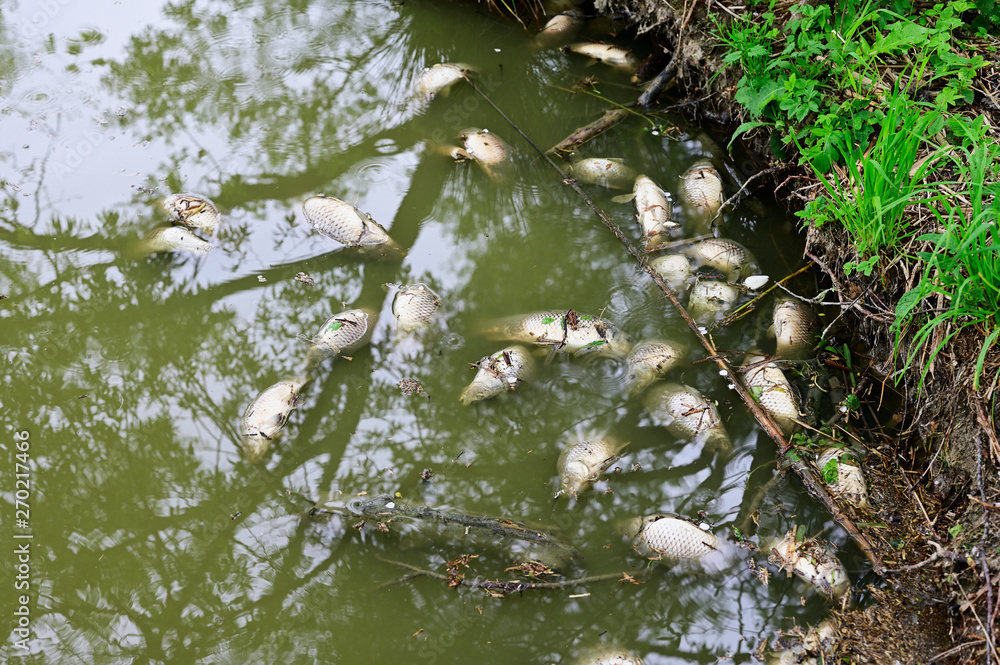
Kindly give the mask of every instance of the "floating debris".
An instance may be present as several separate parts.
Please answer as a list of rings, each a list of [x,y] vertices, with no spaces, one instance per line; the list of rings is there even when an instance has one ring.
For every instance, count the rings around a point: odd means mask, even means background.
[[[526,348],[519,346],[511,346],[483,358],[474,365],[479,370],[470,385],[466,387],[460,397],[460,402],[465,405],[495,397],[506,391],[514,390],[533,375],[535,368],[535,362]]]
[[[314,280],[307,273],[303,272],[298,272],[294,278],[295,280],[310,286],[315,284]]]
[[[412,395],[425,394],[425,391],[422,385],[414,379],[410,378],[403,378],[397,384],[403,395]]]

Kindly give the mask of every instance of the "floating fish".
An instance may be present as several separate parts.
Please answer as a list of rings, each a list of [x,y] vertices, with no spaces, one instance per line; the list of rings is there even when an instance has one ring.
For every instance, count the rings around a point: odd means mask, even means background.
[[[571,52],[591,58],[597,61],[629,72],[634,71],[638,64],[638,59],[628,50],[610,44],[594,42],[583,42],[568,45],[567,49]]]
[[[634,171],[624,163],[624,160],[617,158],[584,158],[572,162],[566,166],[567,173],[580,182],[587,184],[593,184],[603,186],[608,188],[625,189],[633,182],[635,175]]]
[[[399,286],[397,292],[393,300],[392,311],[397,320],[400,332],[409,332],[426,326],[440,304],[440,298],[426,284],[420,283]]]
[[[626,366],[625,386],[629,395],[636,395],[656,380],[663,377],[667,372],[678,364],[684,355],[684,349],[679,345],[667,341],[649,340],[635,345],[625,360]]]
[[[773,319],[773,333],[776,339],[776,354],[784,358],[797,359],[801,358],[808,354],[814,346],[815,338],[815,326],[816,320],[812,310],[808,305],[797,300],[789,298],[785,298],[777,301],[774,308]]]
[[[146,236],[140,244],[141,252],[148,253],[170,251],[185,251],[203,254],[211,250],[213,245],[184,228],[176,226],[168,226],[155,229]]]
[[[439,63],[425,69],[418,78],[414,86],[414,98],[428,100],[439,94],[446,97],[449,93],[451,86],[470,75],[476,73],[469,66],[459,63]]]
[[[205,197],[193,194],[179,193],[167,197],[163,202],[163,207],[172,217],[176,222],[188,227],[201,229],[209,233],[213,233],[217,227],[221,218],[218,209],[212,201]]]
[[[685,254],[695,263],[697,267],[706,266],[717,269],[731,282],[736,283],[752,275],[759,273],[760,269],[756,259],[748,249],[736,241],[724,238],[712,238],[697,243],[685,250]]]
[[[673,219],[672,201],[669,194],[665,192],[650,178],[644,175],[639,175],[635,180],[632,194],[613,198],[617,202],[634,199],[637,212],[637,220],[642,231],[645,249],[649,251],[657,246],[669,241],[671,232],[680,228],[680,224]]]
[[[333,316],[324,323],[314,338],[307,354],[307,368],[311,368],[328,358],[352,352],[370,342],[377,319],[377,313],[367,309],[350,309]]]
[[[702,324],[720,320],[725,312],[731,309],[739,297],[740,289],[723,281],[711,279],[698,279],[693,286],[689,295],[688,312],[696,321]]]
[[[679,290],[685,287],[689,279],[693,274],[692,267],[690,261],[686,256],[678,254],[670,254],[657,257],[653,259],[649,260],[649,264],[672,289]]]
[[[681,196],[684,203],[699,220],[704,222],[716,216],[720,209],[723,202],[723,193],[721,176],[709,160],[700,160],[683,174],[681,185]]]
[[[485,357],[476,363],[477,373],[470,385],[466,387],[460,397],[460,402],[465,405],[498,396],[505,391],[513,390],[534,374],[535,362],[525,347],[511,346]]]
[[[390,254],[400,251],[397,244],[390,238],[386,230],[368,215],[363,213],[354,206],[336,198],[324,196],[314,196],[303,202],[303,212],[306,219],[319,233],[349,247],[358,247],[366,249],[373,249]]]
[[[797,539],[795,528],[787,533],[783,539],[771,548],[770,562],[782,569],[794,574],[808,583],[834,598],[840,598],[850,591],[850,579],[844,566],[823,541],[816,539]]]
[[[548,48],[562,44],[570,40],[580,29],[585,22],[585,18],[574,12],[568,12],[553,16],[535,36],[534,41],[539,47]]]
[[[685,385],[674,383],[666,383],[654,387],[647,392],[643,402],[647,411],[656,422],[678,438],[689,439],[705,443],[708,447],[725,450],[731,448],[731,443],[716,406],[696,389]]]
[[[560,490],[556,493],[557,497],[564,493],[570,493],[575,497],[598,478],[606,469],[618,459],[617,454],[628,444],[609,437],[571,442],[562,451],[557,462],[560,478]]]
[[[746,385],[764,410],[768,412],[787,437],[797,428],[796,419],[800,418],[799,402],[795,391],[781,369],[773,362],[764,363],[750,356],[742,367]]]
[[[464,145],[464,149],[452,154],[457,159],[471,159],[481,166],[492,179],[499,180],[503,178],[505,166],[509,165],[512,153],[509,146],[501,139],[487,129],[473,129],[464,130],[460,135]]]
[[[608,320],[570,310],[566,311],[547,311],[505,318],[498,321],[483,331],[493,339],[514,341],[550,347],[555,351],[578,356],[591,354],[622,358],[630,351],[633,345],[633,339]]]
[[[262,456],[285,423],[291,411],[297,403],[299,393],[305,381],[299,378],[280,381],[261,392],[246,409],[241,422],[241,431],[245,453],[249,462],[256,462]]]
[[[654,560],[694,559],[716,552],[718,539],[710,532],[691,522],[685,519],[662,515],[657,515],[635,519],[629,522],[629,533],[633,536],[633,547],[641,555]]]
[[[836,481],[827,483],[832,493],[846,502],[860,509],[869,509],[867,481],[851,450],[831,447],[823,450],[817,456],[816,465],[824,478],[828,479],[827,466],[836,468]]]

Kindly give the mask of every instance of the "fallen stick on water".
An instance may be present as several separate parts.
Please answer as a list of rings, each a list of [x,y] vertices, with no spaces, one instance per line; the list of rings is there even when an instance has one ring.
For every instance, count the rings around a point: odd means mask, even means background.
[[[590,140],[596,136],[619,123],[628,115],[629,111],[620,107],[606,111],[598,120],[577,129],[564,139],[551,148],[547,152],[563,155],[570,153],[577,147]]]
[[[615,222],[591,200],[575,180],[571,178],[515,123],[470,79],[466,78],[472,89],[488,103],[560,176],[563,183],[572,188],[620,241],[637,262],[642,270],[649,275],[687,324],[690,329],[727,378],[747,408],[768,435],[779,446],[779,455],[786,456],[791,446],[771,417],[750,394],[738,373],[733,371],[725,357],[718,354],[714,343],[702,330],[677,299],[677,295],[649,264],[645,257],[624,234]],[[825,487],[816,477],[811,467],[800,460],[789,459],[790,466],[802,481],[809,493],[826,507],[835,521],[848,533],[868,559],[876,573],[881,575],[884,570],[883,564],[865,537],[856,527],[850,517],[841,510]]]

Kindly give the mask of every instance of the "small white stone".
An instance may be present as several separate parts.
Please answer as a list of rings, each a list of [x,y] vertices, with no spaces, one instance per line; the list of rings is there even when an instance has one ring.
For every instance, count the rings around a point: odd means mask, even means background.
[[[258,275],[257,278],[259,282],[263,283],[267,281],[265,277],[262,275]]]
[[[718,373],[720,376],[725,377],[729,375],[728,371],[725,369],[721,369]]]
[[[386,507],[391,509],[395,507],[395,503],[391,501],[386,504]]]

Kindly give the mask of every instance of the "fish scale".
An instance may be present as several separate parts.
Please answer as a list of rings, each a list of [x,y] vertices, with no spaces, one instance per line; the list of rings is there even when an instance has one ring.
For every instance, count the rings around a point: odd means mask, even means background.
[[[808,583],[833,597],[838,598],[848,593],[851,587],[850,579],[845,567],[823,542],[815,539],[799,539],[794,529],[787,533],[783,539],[771,548],[772,556],[768,560],[781,568],[789,571]]]
[[[810,351],[814,343],[814,336],[815,317],[810,307],[804,303],[793,299],[786,298],[777,302],[774,309],[773,318],[773,329],[776,340],[776,354],[786,358],[800,358]]]
[[[689,386],[675,383],[665,383],[652,389],[645,395],[644,406],[651,416],[677,437],[703,440],[708,445],[719,448],[726,449],[730,447],[730,440],[716,406],[696,389]]]
[[[392,311],[398,322],[399,329],[404,332],[408,332],[426,325],[437,309],[440,303],[440,298],[426,284],[420,283],[400,286],[393,300]]]
[[[429,99],[442,92],[446,94],[452,85],[461,80],[472,71],[468,66],[456,63],[439,63],[425,69],[418,78],[414,86],[414,96],[423,99]]]
[[[211,233],[216,229],[220,219],[220,214],[214,203],[208,198],[193,194],[179,193],[167,197],[163,202],[164,209],[173,217],[176,222],[192,228],[202,229]]]
[[[685,252],[689,257],[701,265],[715,268],[722,272],[730,282],[735,282],[745,278],[759,271],[757,260],[751,252],[746,247],[735,241],[725,238],[714,238],[705,240],[694,245]]]
[[[324,323],[315,337],[307,354],[307,368],[311,369],[314,365],[330,357],[353,351],[370,341],[377,318],[376,312],[365,309],[352,309],[340,313],[330,318]]]
[[[384,228],[354,206],[333,197],[315,196],[306,200],[303,204],[303,214],[316,231],[347,246],[376,246],[390,242],[389,236]]]
[[[682,177],[681,194],[686,204],[700,216],[713,216],[717,214],[723,201],[722,194],[722,183],[721,176],[709,160],[700,160],[691,167]]]
[[[699,324],[720,319],[722,314],[733,306],[739,296],[740,292],[738,288],[723,281],[712,279],[698,279],[690,291],[688,302],[689,313]]]
[[[651,340],[637,344],[626,358],[626,373],[625,382],[627,391],[631,394],[636,394],[677,365],[683,356],[683,350],[678,346],[668,342]]]
[[[634,188],[635,204],[637,211],[637,219],[643,234],[644,243],[647,249],[669,239],[669,233],[671,229],[679,228],[679,224],[672,219],[672,203],[668,195],[650,178],[643,174],[636,178]]]
[[[616,457],[617,453],[627,444],[607,438],[601,438],[570,443],[562,452],[557,462],[557,467],[560,472],[560,490],[556,495],[569,492],[575,496],[593,482]]]
[[[623,358],[633,346],[633,339],[610,322],[601,318],[569,310],[565,311],[547,311],[505,318],[496,322],[485,331],[495,339],[507,340],[553,347],[556,351],[576,355],[597,354]]]
[[[716,551],[717,539],[714,535],[683,519],[669,516],[653,516],[640,519],[641,525],[633,542],[635,549],[642,555],[652,559],[667,558],[698,558]]]
[[[749,388],[759,388],[759,394],[755,397],[763,409],[771,415],[787,437],[796,427],[795,419],[799,419],[800,411],[797,398],[793,388],[781,369],[773,363],[768,363],[755,366],[753,360],[744,365],[744,376],[746,384]]]

